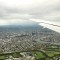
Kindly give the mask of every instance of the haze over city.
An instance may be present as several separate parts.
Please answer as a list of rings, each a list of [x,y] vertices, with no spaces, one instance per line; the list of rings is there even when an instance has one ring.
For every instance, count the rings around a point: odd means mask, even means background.
[[[11,25],[24,25],[22,24],[26,25],[37,24],[37,21],[42,22],[40,21],[46,22],[53,23],[51,24],[59,25],[60,27],[60,0],[0,0],[0,26]],[[41,23],[42,24],[38,23],[38,25],[41,25],[48,28],[58,32],[60,32],[60,28],[59,27],[55,27],[47,24]]]

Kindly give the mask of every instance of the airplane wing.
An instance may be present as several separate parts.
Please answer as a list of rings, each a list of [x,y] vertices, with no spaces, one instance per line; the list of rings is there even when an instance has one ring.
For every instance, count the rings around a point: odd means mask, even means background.
[[[59,25],[60,22],[56,21],[57,22],[53,21],[49,21],[36,19],[30,19],[33,21],[38,22],[38,24],[42,26],[50,29],[60,33],[60,23]]]

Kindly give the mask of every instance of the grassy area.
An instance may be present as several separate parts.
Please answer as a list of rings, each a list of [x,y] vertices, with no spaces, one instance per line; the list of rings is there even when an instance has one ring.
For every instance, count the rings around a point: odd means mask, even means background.
[[[57,56],[55,55],[60,55],[60,52],[56,51],[46,51],[46,54],[50,57]]]
[[[5,56],[0,56],[0,60],[5,60]]]
[[[40,59],[40,58],[44,58],[45,56],[40,52],[35,52],[35,58]]]

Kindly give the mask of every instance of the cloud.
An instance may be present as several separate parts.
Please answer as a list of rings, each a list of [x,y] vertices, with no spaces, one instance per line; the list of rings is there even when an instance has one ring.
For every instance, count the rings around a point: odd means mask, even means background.
[[[9,23],[11,19],[11,21],[15,19],[16,20],[18,21],[19,20],[19,19],[23,21],[24,20],[29,21],[30,19],[34,19],[38,20],[36,19],[47,21],[54,22],[55,21],[59,21],[56,23],[60,22],[60,0],[0,0],[0,21],[4,20],[3,21],[5,20],[6,22],[8,19]],[[8,21],[7,23],[9,24]],[[3,22],[2,25],[4,24]],[[21,23],[22,22],[20,22],[20,23]],[[18,23],[19,23],[19,22],[18,22]]]
[[[55,0],[51,1],[51,0],[50,1],[49,0],[45,1],[45,3],[39,4],[37,4],[39,5],[34,8],[30,10],[32,10],[31,13],[33,16],[32,18],[37,18],[47,20],[47,17],[50,21],[52,16],[54,19],[56,17],[60,17],[60,9],[59,4],[60,6],[60,0]]]

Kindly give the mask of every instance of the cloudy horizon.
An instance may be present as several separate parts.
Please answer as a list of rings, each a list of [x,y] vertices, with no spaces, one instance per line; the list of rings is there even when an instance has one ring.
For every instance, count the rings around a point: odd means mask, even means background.
[[[36,21],[40,20],[39,21],[39,22],[44,21],[42,22],[47,22],[48,21],[50,23],[55,24],[60,26],[60,0],[0,0],[0,26],[6,25],[10,25],[13,24],[11,25],[16,24],[28,24],[26,23],[34,24],[36,22],[37,23]],[[51,26],[49,25],[44,24],[40,24],[38,23],[38,25],[41,25],[56,31],[60,32],[60,28]]]

